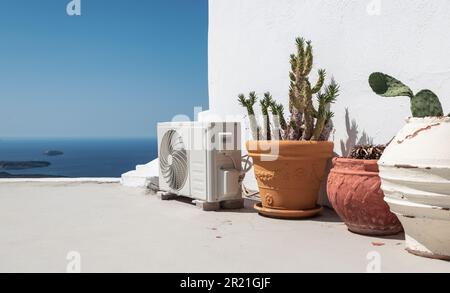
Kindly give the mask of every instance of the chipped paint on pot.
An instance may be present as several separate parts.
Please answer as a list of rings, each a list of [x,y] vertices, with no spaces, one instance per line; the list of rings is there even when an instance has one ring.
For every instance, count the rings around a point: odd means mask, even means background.
[[[382,188],[385,194],[385,201],[389,204],[391,211],[397,214],[405,230],[406,236],[406,247],[408,251],[414,254],[427,257],[450,260],[450,117],[432,117],[428,118],[409,118],[407,123],[394,139],[385,151],[379,162],[380,174],[382,181]]]

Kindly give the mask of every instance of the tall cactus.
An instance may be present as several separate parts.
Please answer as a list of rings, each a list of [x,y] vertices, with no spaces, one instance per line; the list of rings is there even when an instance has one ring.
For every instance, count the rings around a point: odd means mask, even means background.
[[[294,116],[294,125],[302,124],[303,129],[301,139],[306,140],[319,140],[325,125],[327,116],[327,112],[324,110],[329,104],[334,102],[339,93],[339,86],[334,82],[327,88],[324,94],[320,93],[324,84],[326,76],[326,71],[321,68],[318,72],[319,79],[312,88],[309,78],[313,65],[313,51],[311,41],[306,41],[302,38],[296,38],[297,53],[291,55],[290,90],[291,113],[297,111],[303,113],[302,122],[296,121]],[[313,95],[318,94],[318,99],[323,102],[319,106],[319,110],[315,109],[313,103]]]
[[[406,96],[410,98],[411,102],[411,110],[413,117],[423,118],[424,117],[437,117],[444,116],[442,106],[436,94],[429,90],[423,90],[414,95],[413,91],[407,86],[398,80],[388,75],[378,72],[370,74],[369,80],[369,84],[375,93],[383,97],[391,97]]]
[[[319,141],[328,140],[333,128],[332,118],[333,114],[330,110],[330,105],[334,103],[339,94],[339,87],[334,80],[322,90],[324,86],[326,77],[326,72],[322,69],[318,70],[318,79],[313,87],[308,79],[313,67],[313,50],[311,41],[306,41],[302,38],[296,38],[296,54],[291,54],[290,59],[291,68],[290,75],[289,104],[290,118],[288,122],[284,117],[284,109],[282,105],[274,102],[270,93],[266,93],[260,103],[264,121],[264,126],[260,129],[257,124],[253,109],[256,99],[256,94],[252,92],[249,99],[245,99],[244,95],[239,96],[239,103],[246,108],[250,118],[250,123],[254,139],[266,139],[271,140],[273,135],[274,139],[295,140],[315,140]],[[268,114],[269,108],[273,115],[273,127],[274,131],[272,136],[270,121]],[[317,111],[314,106],[313,95],[317,95],[318,107]]]

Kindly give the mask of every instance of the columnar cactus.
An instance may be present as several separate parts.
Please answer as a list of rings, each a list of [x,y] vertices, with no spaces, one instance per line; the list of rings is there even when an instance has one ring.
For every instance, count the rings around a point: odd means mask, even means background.
[[[329,109],[329,105],[335,102],[337,97],[339,93],[339,86],[335,83],[334,78],[326,88],[324,92],[317,95],[319,106],[317,113],[317,119],[315,129],[314,128],[313,140],[320,140],[321,135],[324,133],[325,126],[329,123],[334,115]]]
[[[276,114],[275,103],[272,103],[270,106],[270,110],[272,114],[273,120],[272,131],[271,138],[274,140],[280,140],[281,138],[281,125],[280,120]]]
[[[272,138],[276,140],[279,140],[283,138],[283,132],[287,129],[287,125],[285,120],[284,117],[284,108],[282,104],[278,104],[274,101],[273,101],[270,106],[271,111],[273,116],[273,127]]]
[[[383,73],[377,72],[371,74],[369,78],[369,84],[375,93],[383,97],[391,97],[406,96],[410,98],[411,102],[411,110],[413,117],[423,118],[424,117],[437,117],[444,116],[442,106],[436,94],[429,90],[423,90],[415,95],[410,88],[398,80]]]
[[[257,97],[255,92],[251,92],[249,95],[249,99],[246,99],[244,95],[240,93],[238,100],[241,106],[245,107],[247,111],[250,123],[250,127],[253,139],[257,141],[260,137],[260,129],[258,126],[257,120],[256,119],[254,110],[254,106],[257,100]]]
[[[313,140],[320,140],[323,131],[327,123],[329,123],[332,116],[328,109],[330,104],[334,103],[339,93],[339,87],[334,81],[326,88],[324,93],[321,92],[325,82],[326,72],[323,68],[318,70],[318,80],[312,88],[309,78],[313,64],[313,52],[312,45],[310,41],[305,42],[304,38],[296,38],[297,53],[291,55],[290,89],[289,93],[291,109],[291,119],[292,125],[302,125],[300,133],[301,137],[292,139]],[[317,93],[317,98],[319,102],[319,110],[315,109],[313,103],[313,95]],[[296,116],[296,112],[302,113],[302,117]],[[303,121],[298,121],[299,118]]]
[[[261,107],[262,112],[264,120],[262,130],[262,139],[271,140],[271,130],[269,113],[269,109],[274,103],[272,96],[269,91],[268,92],[264,94],[264,99],[260,101]]]
[[[303,38],[296,38],[297,53],[290,56],[291,71],[289,75],[290,79],[289,100],[290,120],[287,122],[284,117],[284,110],[282,105],[274,102],[270,93],[266,93],[260,104],[264,119],[264,126],[259,128],[254,117],[253,106],[256,100],[256,96],[253,92],[247,101],[242,93],[239,97],[239,101],[241,105],[247,108],[250,117],[250,122],[254,140],[255,138],[272,140],[272,135],[275,139],[292,140],[313,140],[317,141],[328,140],[333,128],[333,124],[331,120],[333,113],[329,111],[331,103],[334,103],[339,94],[339,87],[336,82],[332,81],[329,85],[324,87],[326,76],[326,72],[322,69],[318,70],[318,79],[313,87],[308,79],[313,67],[313,49],[310,41],[305,42]],[[271,136],[270,123],[270,119],[268,115],[268,109],[270,109],[273,115],[274,132]],[[318,109],[314,108],[313,96],[316,95],[318,104]],[[255,129],[262,129],[262,131],[255,135]]]

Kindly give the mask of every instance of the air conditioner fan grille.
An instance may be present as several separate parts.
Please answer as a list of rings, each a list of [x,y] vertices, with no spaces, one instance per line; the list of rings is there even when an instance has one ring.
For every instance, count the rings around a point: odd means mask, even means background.
[[[160,151],[160,157],[159,155],[160,163],[161,173],[165,181],[171,189],[178,191],[182,189],[186,182],[188,174],[188,167],[187,154],[184,143],[182,138],[177,131],[173,130],[169,130],[164,136],[161,142]]]

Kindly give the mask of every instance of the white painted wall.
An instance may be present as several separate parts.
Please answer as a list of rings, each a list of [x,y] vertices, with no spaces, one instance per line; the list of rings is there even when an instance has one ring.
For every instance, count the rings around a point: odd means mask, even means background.
[[[341,155],[340,140],[347,140],[345,121],[345,108],[349,108],[350,116],[359,126],[360,133],[364,130],[374,138],[375,143],[384,143],[390,140],[404,123],[404,118],[410,115],[409,102],[406,98],[382,98],[373,94],[366,80],[372,71],[381,71],[391,74],[406,83],[415,91],[428,88],[436,92],[441,100],[446,112],[450,112],[450,1],[446,0],[260,0],[210,0],[209,47],[209,92],[210,112],[226,116],[244,112],[236,102],[237,94],[254,90],[261,94],[266,91],[271,91],[275,97],[287,104],[289,61],[289,56],[295,49],[295,36],[302,36],[313,41],[316,68],[325,68],[341,85],[342,95],[334,106],[336,130],[334,137],[336,144],[335,151]]]
[[[334,136],[336,154],[342,154],[341,140],[351,146],[357,138],[349,139],[346,124],[346,107],[358,126],[358,137],[365,131],[377,143],[386,143],[401,129],[405,118],[410,115],[408,98],[382,98],[375,95],[369,87],[367,80],[371,72],[382,71],[400,79],[416,91],[426,88],[433,90],[440,98],[446,112],[450,112],[450,1],[444,0],[209,0],[209,97],[210,111],[201,114],[199,119],[205,119],[207,114],[233,120],[244,117],[244,111],[236,101],[238,93],[247,93],[253,90],[262,95],[265,91],[269,91],[287,106],[289,81],[289,55],[295,51],[295,37],[300,36],[313,40],[315,52],[315,67],[326,69],[341,85],[342,94],[333,108],[335,115],[334,121],[336,129]],[[253,174],[248,174],[245,183],[249,188],[257,189]],[[323,187],[319,203],[328,205],[326,193]]]

